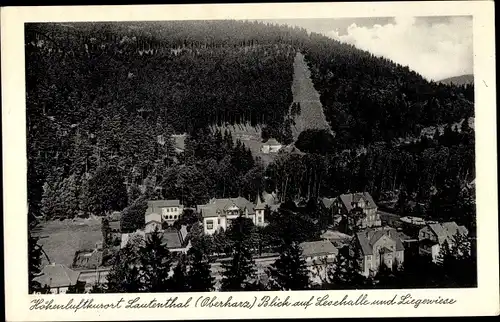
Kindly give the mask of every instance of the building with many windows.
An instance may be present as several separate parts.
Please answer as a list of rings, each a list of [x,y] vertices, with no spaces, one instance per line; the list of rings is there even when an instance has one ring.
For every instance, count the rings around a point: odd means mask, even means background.
[[[361,273],[365,276],[374,275],[379,269],[382,264],[384,264],[391,269],[395,266],[399,266],[403,264],[404,260],[404,246],[396,229],[389,227],[379,227],[375,228],[368,228],[356,234],[355,237],[357,246],[360,248],[362,256],[362,262]]]
[[[183,212],[183,207],[179,200],[152,200],[147,202],[148,207],[146,211],[146,216],[153,213],[159,214],[161,217],[161,221],[167,223],[171,225],[180,218]]]
[[[359,209],[363,215],[361,219],[356,223],[352,223],[360,228],[375,227],[381,226],[381,221],[379,213],[377,211],[378,208],[369,192],[360,192],[354,193],[342,194],[335,199],[330,207],[333,207],[332,216],[340,216],[347,219],[351,215],[353,210]],[[347,222],[351,223],[348,219]]]
[[[242,197],[233,198],[213,199],[206,204],[199,206],[199,210],[201,213],[203,220],[204,234],[212,234],[220,229],[227,230],[230,226],[232,221],[240,216],[240,214],[244,217],[251,219],[254,224],[260,226],[264,226],[264,215],[265,205],[258,196],[256,203],[255,204]]]

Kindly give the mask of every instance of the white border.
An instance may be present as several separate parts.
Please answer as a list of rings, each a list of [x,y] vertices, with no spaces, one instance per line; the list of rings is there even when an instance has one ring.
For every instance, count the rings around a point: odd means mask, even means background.
[[[496,168],[496,124],[494,26],[494,4],[488,1],[465,1],[449,2],[431,1],[433,2],[347,3],[243,4],[219,5],[130,6],[12,7],[1,9],[1,31],[3,144],[4,202],[5,282],[6,316],[8,321],[62,320],[183,319],[310,317],[436,316],[487,315],[499,314],[498,249],[498,226]],[[387,17],[410,14],[416,16],[429,16],[474,15],[474,64],[476,99],[475,127],[477,136],[476,140],[478,241],[478,289],[411,290],[412,296],[417,298],[442,297],[454,297],[458,302],[453,305],[420,306],[417,310],[411,306],[388,307],[358,306],[354,307],[300,308],[209,309],[205,308],[189,309],[144,309],[83,311],[29,311],[29,302],[32,297],[27,294],[27,247],[26,228],[27,222],[25,93],[24,66],[24,22],[176,20],[203,19],[254,19],[356,17]],[[328,293],[331,298],[341,299],[345,293],[352,297],[367,293],[370,297],[391,298],[395,294],[402,295],[411,291],[405,290],[375,290],[371,291],[334,291],[270,292],[214,293],[208,294],[224,298],[230,295],[235,299],[253,301],[253,296],[276,295],[290,295],[296,300],[307,300],[312,296],[318,296]],[[112,302],[122,298],[132,298],[133,294],[93,295],[94,301]],[[142,299],[167,298],[173,294],[143,294]],[[52,297],[60,302],[71,297],[69,294]],[[181,299],[189,294],[178,294]],[[200,294],[190,294],[196,299]]]

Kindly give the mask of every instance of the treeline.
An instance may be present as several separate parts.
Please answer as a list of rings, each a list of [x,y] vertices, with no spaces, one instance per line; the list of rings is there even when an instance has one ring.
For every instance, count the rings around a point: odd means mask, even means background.
[[[399,137],[418,136],[422,128],[432,125],[453,123],[474,115],[474,85],[455,86],[427,81],[421,76],[408,68],[384,58],[376,57],[372,54],[341,43],[319,34],[312,33],[307,44],[303,49],[306,58],[309,63],[314,84],[320,94],[326,117],[336,135],[336,140],[346,148],[353,145],[367,144],[379,141],[388,142]]]

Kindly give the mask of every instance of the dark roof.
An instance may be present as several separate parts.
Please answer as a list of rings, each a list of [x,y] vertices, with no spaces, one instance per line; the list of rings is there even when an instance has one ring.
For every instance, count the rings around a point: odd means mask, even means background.
[[[233,198],[213,199],[207,204],[200,206],[201,211],[203,217],[217,217],[217,211],[221,212],[225,211],[231,207],[235,206],[243,211],[246,209],[248,210],[248,214],[253,214],[254,212],[255,205],[249,201],[245,198],[241,197],[236,197],[238,198]]]
[[[179,248],[183,247],[183,242],[180,234],[179,231],[175,230],[167,230],[163,232],[162,241],[162,242],[166,243],[168,249],[169,248]]]
[[[175,199],[177,200],[151,200],[147,202],[148,208],[148,209],[152,209],[152,212],[157,211],[157,209],[159,209],[167,207],[181,207],[180,200]]]
[[[355,202],[359,202],[362,198],[367,204],[368,205],[364,208],[376,208],[377,206],[372,197],[368,192],[364,192],[360,193],[355,193],[343,194],[339,196],[339,197],[341,201],[344,205],[347,211],[351,211],[353,207],[352,203]]]
[[[256,200],[255,205],[256,203],[255,210],[261,210],[265,209],[266,205],[262,200],[260,196],[260,194],[258,194]]]
[[[369,228],[363,231],[356,234],[357,239],[364,255],[373,255],[373,246],[382,236],[387,235],[395,241],[396,247],[396,251],[401,251],[405,249],[400,238],[399,233],[396,229],[388,227],[381,227],[379,228]]]
[[[320,256],[325,256],[333,254],[336,255],[338,254],[338,250],[331,242],[326,240],[321,240],[323,241],[304,242],[300,244],[303,254],[303,256],[307,257]]]
[[[102,259],[103,251],[94,249],[95,250],[86,250],[78,251],[75,255],[75,257],[73,263],[73,268],[95,268],[100,266],[102,262]]]
[[[36,277],[34,280],[40,283],[42,286],[47,285],[51,288],[60,287],[66,287],[71,286],[76,284],[80,275],[80,273],[70,269],[64,265],[60,264],[51,264],[44,267],[41,275]]]

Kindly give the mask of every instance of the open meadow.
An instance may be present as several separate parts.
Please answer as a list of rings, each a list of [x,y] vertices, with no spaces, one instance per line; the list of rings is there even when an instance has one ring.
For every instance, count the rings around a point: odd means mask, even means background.
[[[76,251],[82,249],[93,249],[96,243],[102,240],[101,226],[101,222],[100,218],[91,218],[85,219],[76,219],[74,220],[68,219],[61,221],[57,220],[44,222],[40,223],[33,234],[40,237],[39,242],[49,258],[50,262],[61,264],[71,267],[73,260]],[[48,263],[47,258],[43,257],[43,265]]]

